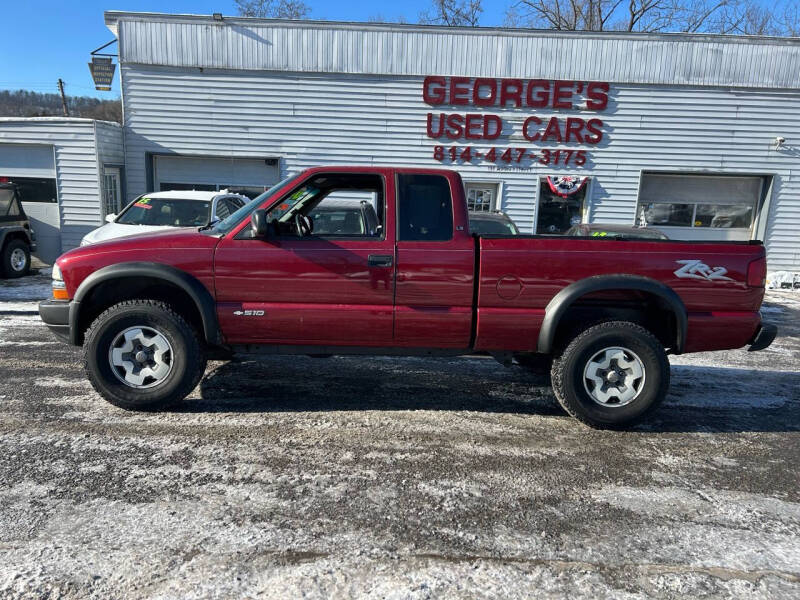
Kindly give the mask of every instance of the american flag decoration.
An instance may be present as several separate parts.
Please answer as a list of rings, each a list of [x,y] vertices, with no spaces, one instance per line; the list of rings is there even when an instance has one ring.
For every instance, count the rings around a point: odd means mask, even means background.
[[[589,177],[563,176],[564,177],[552,176],[548,176],[547,181],[551,192],[563,198],[573,195],[585,187],[589,180]]]

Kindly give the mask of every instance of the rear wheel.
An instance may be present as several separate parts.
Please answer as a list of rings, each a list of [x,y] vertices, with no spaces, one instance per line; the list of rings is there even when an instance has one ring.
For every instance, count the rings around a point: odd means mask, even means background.
[[[552,365],[552,378],[553,390],[560,404],[572,416],[593,427],[618,427],[632,424],[642,419],[655,409],[665,397],[669,384],[669,362],[663,347],[657,338],[640,326],[629,322],[615,321],[598,324],[587,329],[574,338]]]
[[[110,403],[125,409],[152,410],[166,408],[179,402],[194,389],[205,371],[206,361],[205,353],[193,328],[167,304],[152,300],[141,299],[122,302],[109,308],[96,318],[85,335],[84,354],[84,366],[93,387]]]
[[[16,239],[12,239],[4,246],[2,254],[2,265],[1,269],[7,278],[16,278],[21,277],[28,273],[30,266],[30,248],[28,244],[22,240]]]

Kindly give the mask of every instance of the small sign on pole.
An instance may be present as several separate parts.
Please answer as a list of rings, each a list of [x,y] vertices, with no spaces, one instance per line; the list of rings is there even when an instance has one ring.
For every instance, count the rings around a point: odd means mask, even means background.
[[[93,79],[95,84],[96,90],[103,91],[110,91],[116,65],[112,62],[112,58],[101,57],[97,56],[92,56],[92,62],[88,64]]]

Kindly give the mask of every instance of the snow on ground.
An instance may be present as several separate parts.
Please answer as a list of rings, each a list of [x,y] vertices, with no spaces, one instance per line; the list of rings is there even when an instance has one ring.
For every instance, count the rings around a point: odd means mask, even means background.
[[[46,274],[11,284],[0,280],[0,597],[5,598],[396,598],[741,598],[800,598],[800,379],[800,294],[770,291],[764,315],[780,327],[774,346],[763,352],[734,351],[672,357],[672,386],[666,402],[648,422],[628,432],[594,431],[563,415],[546,383],[517,367],[506,369],[489,359],[265,357],[210,364],[203,380],[182,408],[158,413],[130,413],[104,403],[85,378],[79,351],[57,341],[35,315],[36,301],[51,294]]]
[[[15,307],[22,302],[35,306],[35,304],[52,296],[51,279],[51,273],[49,268],[44,268],[27,276],[16,279],[0,279],[0,311],[20,310]]]

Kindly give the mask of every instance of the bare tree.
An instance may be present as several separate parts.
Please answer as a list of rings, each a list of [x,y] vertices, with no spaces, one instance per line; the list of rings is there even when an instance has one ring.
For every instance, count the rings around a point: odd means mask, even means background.
[[[381,13],[376,13],[367,18],[367,22],[374,23],[393,23],[404,24],[408,23],[407,19],[402,15],[391,17],[386,16]]]
[[[793,37],[800,37],[800,5],[789,1],[786,5],[782,16],[779,21],[779,35],[783,35]]]
[[[239,15],[248,17],[293,19],[298,20],[310,18],[311,8],[301,0],[235,0]]]
[[[517,0],[507,15],[507,24],[564,30],[581,30],[598,31],[613,30],[654,32],[673,31],[694,32],[709,31],[719,33],[737,33],[747,19],[748,10],[754,21],[759,7],[750,0]]]
[[[481,0],[433,0],[431,8],[421,13],[419,17],[419,21],[424,24],[436,24],[450,26],[455,26],[478,27],[480,14],[483,12]]]

